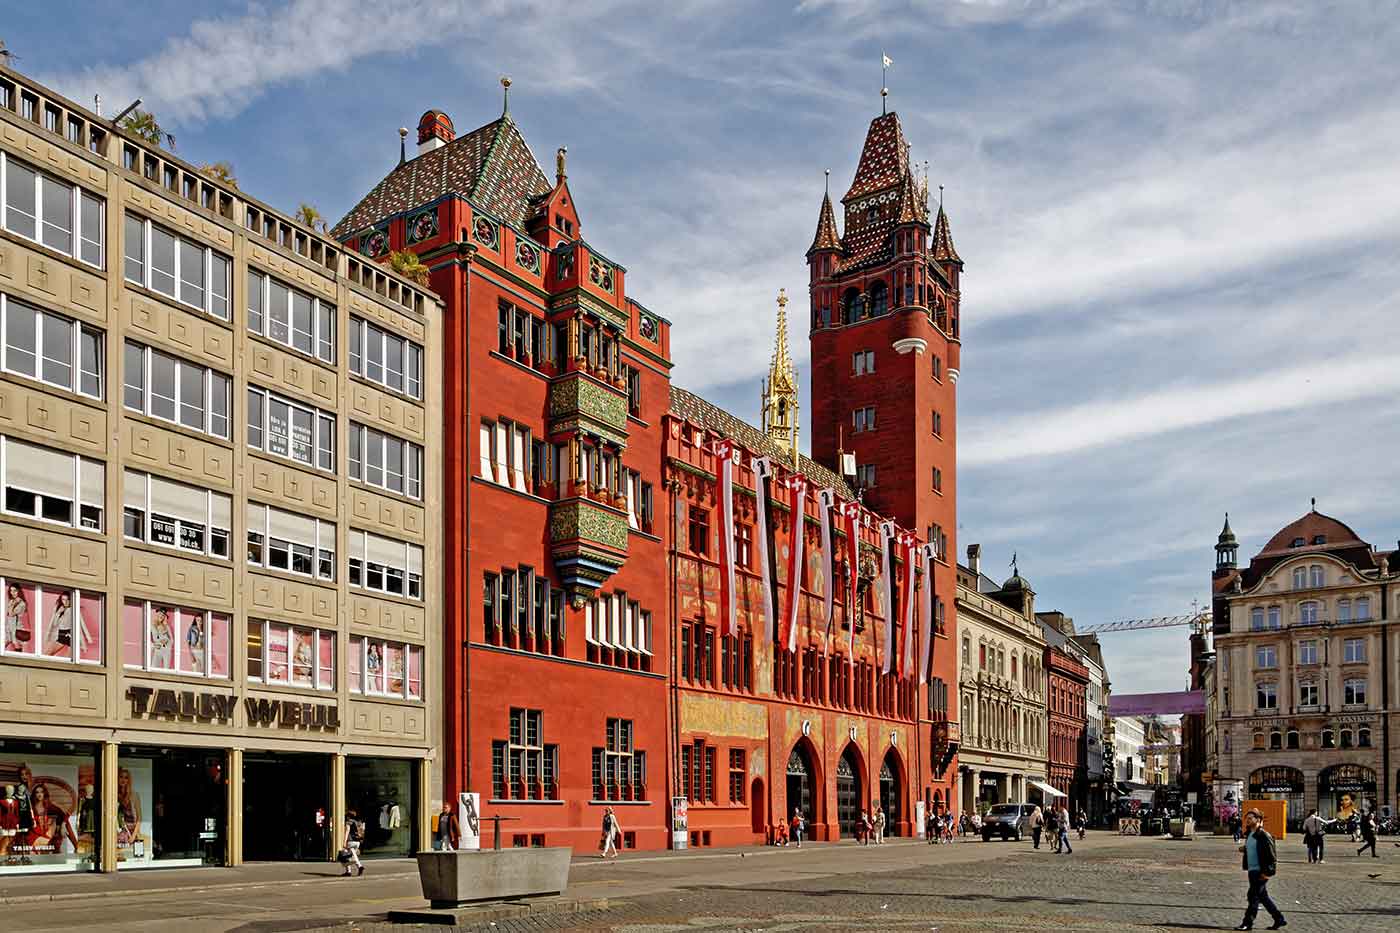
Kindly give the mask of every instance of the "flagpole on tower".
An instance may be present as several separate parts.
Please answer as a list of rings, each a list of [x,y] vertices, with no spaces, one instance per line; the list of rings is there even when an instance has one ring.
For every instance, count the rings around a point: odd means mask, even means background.
[[[882,105],[882,115],[887,113],[887,100],[889,91],[886,85],[887,70],[893,63],[892,59],[882,51],[882,85],[881,89]]]

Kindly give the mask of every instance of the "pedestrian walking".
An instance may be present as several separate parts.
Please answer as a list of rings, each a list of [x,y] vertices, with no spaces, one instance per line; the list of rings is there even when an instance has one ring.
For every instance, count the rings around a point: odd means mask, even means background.
[[[1068,809],[1062,805],[1057,820],[1057,824],[1059,832],[1059,844],[1058,851],[1064,854],[1072,854],[1072,849],[1069,836],[1070,824],[1070,817]]]
[[[862,809],[857,824],[857,840],[863,845],[870,845],[873,825],[867,812]]]
[[[1045,822],[1045,817],[1040,807],[1035,805],[1028,820],[1031,831],[1033,844],[1033,848],[1037,850],[1040,848],[1042,834]]]
[[[601,857],[606,860],[611,852],[611,857],[615,859],[619,855],[617,844],[621,837],[620,824],[612,806],[606,806],[602,820],[602,834],[600,842]]]
[[[1264,816],[1259,809],[1250,809],[1244,818],[1244,842],[1239,846],[1242,856],[1242,867],[1248,878],[1247,908],[1243,920],[1236,930],[1251,930],[1261,904],[1273,920],[1273,924],[1268,928],[1276,930],[1286,926],[1287,922],[1283,914],[1268,894],[1267,883],[1277,872],[1276,848],[1273,838],[1264,828]]]
[[[1053,853],[1059,853],[1059,836],[1057,823],[1058,819],[1058,814],[1053,804],[1047,808],[1045,815],[1044,829],[1050,848]]]
[[[943,819],[942,815],[931,812],[927,818],[925,828],[926,840],[929,845],[933,845],[941,842]]]
[[[886,816],[882,807],[877,806],[875,810],[874,828],[875,842],[876,845],[882,845],[884,832],[886,825]]]
[[[795,843],[796,848],[801,848],[802,844],[803,833],[805,828],[805,821],[800,809],[794,809],[790,825],[790,832],[791,838]]]
[[[344,876],[349,876],[356,873],[361,876],[365,873],[365,867],[361,861],[359,855],[365,831],[364,823],[359,819],[356,811],[352,809],[346,811],[346,828],[341,855],[341,859],[345,867]]]
[[[1303,825],[1304,840],[1307,847],[1309,863],[1322,863],[1323,857],[1325,823],[1318,815],[1316,808],[1312,808],[1305,819]]]
[[[1233,814],[1230,819],[1230,826],[1235,844],[1239,844],[1241,840],[1241,817],[1237,814]]]
[[[1373,858],[1378,858],[1376,847],[1377,839],[1374,812],[1368,811],[1361,815],[1359,826],[1363,844],[1358,850],[1358,857],[1369,847]]]
[[[1084,839],[1087,826],[1087,816],[1082,807],[1078,811],[1076,819],[1078,837],[1081,841]]]
[[[433,849],[440,851],[449,851],[458,849],[460,841],[460,828],[458,819],[450,801],[444,800],[441,811],[434,819],[433,836]]]

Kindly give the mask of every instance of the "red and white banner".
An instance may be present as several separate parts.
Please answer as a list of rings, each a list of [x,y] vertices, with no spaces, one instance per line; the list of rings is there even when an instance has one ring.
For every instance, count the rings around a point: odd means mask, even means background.
[[[920,645],[919,682],[927,682],[929,667],[931,660],[932,635],[936,621],[934,614],[935,603],[934,573],[936,549],[936,544],[926,544],[919,549],[924,570],[923,589],[923,619]]]
[[[727,636],[736,634],[737,627],[735,528],[733,489],[733,470],[736,451],[732,441],[723,438],[715,445],[715,454],[719,462],[719,493],[721,516],[719,540],[721,595],[721,634]]]
[[[775,637],[775,618],[773,584],[770,573],[771,562],[768,547],[769,535],[768,530],[767,485],[764,481],[772,475],[771,461],[767,458],[754,458],[753,465],[757,506],[757,523],[755,531],[758,546],[759,574],[762,581],[762,608],[763,624],[761,628],[754,626],[757,645],[761,646],[767,641]]]
[[[836,495],[834,489],[827,488],[820,491],[818,499],[821,524],[821,543],[825,574],[823,584],[825,637],[829,643],[834,623],[834,592],[835,588],[834,561],[831,519],[831,511],[835,504]]]
[[[784,615],[782,643],[788,652],[795,652],[797,643],[797,624],[800,607],[800,596],[805,538],[805,504],[808,485],[806,478],[800,474],[793,474],[784,485],[790,490],[790,525],[788,535],[787,587],[788,601]]]
[[[846,603],[846,621],[848,629],[848,664],[854,666],[856,624],[860,611],[858,603],[859,582],[859,536],[861,508],[859,502],[847,502],[840,507],[846,540],[846,560],[848,565]]]
[[[882,583],[885,589],[884,610],[884,626],[885,632],[884,649],[879,658],[882,673],[887,674],[891,672],[894,651],[896,644],[895,620],[898,609],[894,600],[895,590],[892,568],[892,551],[897,540],[897,533],[895,523],[887,520],[880,523],[882,562]],[[877,639],[877,653],[880,650]]]
[[[905,532],[900,539],[905,578],[902,590],[902,607],[901,611],[903,638],[900,654],[899,671],[900,677],[912,677],[914,672],[914,662],[913,653],[916,642],[914,630],[915,604],[915,566],[917,554],[917,539],[914,534]]]

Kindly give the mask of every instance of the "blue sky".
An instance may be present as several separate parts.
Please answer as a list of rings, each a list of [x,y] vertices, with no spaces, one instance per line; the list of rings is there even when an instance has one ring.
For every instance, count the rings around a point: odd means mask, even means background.
[[[1026,0],[647,4],[492,2],[202,4],[156,0],[136,15],[118,4],[10,4],[0,35],[21,58],[16,65],[82,102],[101,92],[108,114],[143,96],[194,162],[231,160],[246,191],[288,210],[307,200],[335,221],[396,161],[399,128],[437,106],[464,132],[500,113],[499,74],[513,76],[512,111],[546,168],[557,145],[568,145],[570,178],[588,240],[628,267],[631,294],[674,321],[675,380],[753,420],[770,346],[776,290],[800,295],[826,167],[838,195],[849,183],[868,121],[879,112],[880,52],[895,60],[887,81],[917,162],[929,161],[932,184],[944,184],[954,236],[965,263],[960,401],[959,543],[982,542],[987,569],[1002,577],[1014,549],[1044,608],[1060,608],[1084,623],[1185,611],[1207,598],[1215,535],[1228,508],[1245,556],[1317,501],[1379,546],[1400,537],[1400,496],[1392,479],[1400,411],[1400,166],[1396,3]],[[1185,687],[1185,629],[1103,637],[1117,693]],[[808,350],[800,338],[793,354],[804,372]]]

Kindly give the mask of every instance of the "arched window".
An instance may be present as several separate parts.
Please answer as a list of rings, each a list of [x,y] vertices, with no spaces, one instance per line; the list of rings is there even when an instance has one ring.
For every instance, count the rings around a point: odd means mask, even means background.
[[[1253,748],[1256,750],[1265,750],[1265,737],[1263,732],[1255,732],[1253,735]]]
[[[1369,620],[1371,616],[1370,609],[1370,602],[1369,597],[1358,597],[1355,603],[1355,611],[1354,615],[1356,620],[1361,621]]]
[[[877,317],[886,314],[888,310],[888,291],[884,281],[877,281],[870,286],[868,294],[870,309],[869,313],[871,317]]]
[[[857,322],[860,318],[861,297],[859,291],[853,287],[847,289],[843,294],[841,300],[841,319],[843,324],[852,324]]]
[[[1286,747],[1290,750],[1296,750],[1300,748],[1300,740],[1298,730],[1288,730],[1286,737]]]
[[[1268,628],[1275,631],[1281,627],[1281,609],[1277,606],[1272,606],[1268,608]]]
[[[1352,605],[1350,599],[1340,599],[1337,604],[1337,609],[1336,620],[1339,622],[1347,622],[1351,621],[1352,615]]]
[[[1340,747],[1344,749],[1353,747],[1353,734],[1352,730],[1348,728],[1341,729],[1341,742]]]
[[[1260,631],[1264,630],[1265,621],[1264,608],[1254,608],[1251,612],[1251,621],[1250,626],[1252,631]]]
[[[1282,735],[1277,729],[1270,731],[1269,740],[1269,750],[1282,750]]]
[[[1363,727],[1358,730],[1358,747],[1371,747],[1371,732],[1369,728]]]
[[[1321,734],[1321,747],[1325,749],[1336,748],[1335,732],[1329,728],[1323,730]]]
[[[1309,583],[1311,587],[1316,588],[1324,586],[1325,581],[1324,570],[1321,565],[1311,565],[1309,569]]]
[[[1299,566],[1293,569],[1292,576],[1293,589],[1297,590],[1307,588],[1308,576],[1306,567]]]
[[[1314,624],[1318,622],[1319,618],[1319,603],[1310,600],[1299,603],[1299,618],[1300,624]]]

